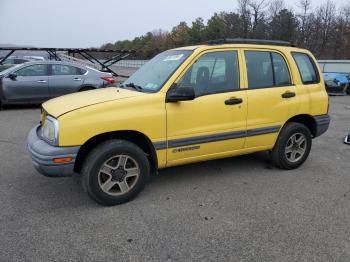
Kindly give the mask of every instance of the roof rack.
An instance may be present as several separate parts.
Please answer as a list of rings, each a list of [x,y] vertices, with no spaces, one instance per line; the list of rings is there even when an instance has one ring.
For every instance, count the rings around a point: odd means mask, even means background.
[[[294,47],[294,45],[290,42],[283,41],[277,40],[270,40],[254,39],[234,38],[232,39],[228,38],[226,39],[227,38],[223,39],[212,40],[204,42],[205,44],[209,45],[213,45],[232,44],[246,44],[265,45],[270,45],[285,46],[289,46]]]

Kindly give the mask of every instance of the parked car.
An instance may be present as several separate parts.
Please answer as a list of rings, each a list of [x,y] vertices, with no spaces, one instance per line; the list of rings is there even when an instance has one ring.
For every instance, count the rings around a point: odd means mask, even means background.
[[[159,169],[196,162],[240,155],[261,151],[269,151],[274,164],[281,169],[295,169],[304,163],[310,152],[313,138],[319,137],[328,129],[330,121],[328,113],[328,96],[314,57],[309,51],[285,45],[279,42],[259,44],[245,40],[247,44],[237,41],[212,42],[201,46],[179,48],[161,53],[146,64],[120,86],[70,95],[51,100],[43,104],[41,123],[32,129],[28,137],[28,147],[34,167],[43,175],[63,177],[79,173],[90,196],[99,203],[105,205],[115,205],[129,201],[141,191],[149,177]]]
[[[41,103],[52,98],[71,93],[83,91],[105,87],[114,84],[115,82],[111,74],[101,72],[92,68],[69,62],[45,61],[39,61],[35,62],[30,62],[15,66],[0,73],[0,104],[4,105],[11,104],[36,104]]]
[[[349,82],[350,80],[350,75],[345,73],[324,73],[323,75],[325,80],[326,88],[327,92],[331,94],[341,94],[343,95],[350,94]]]

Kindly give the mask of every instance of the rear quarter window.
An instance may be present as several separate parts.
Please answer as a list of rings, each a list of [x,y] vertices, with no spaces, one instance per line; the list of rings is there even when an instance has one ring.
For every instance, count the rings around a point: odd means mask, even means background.
[[[80,68],[79,67],[80,75],[83,75],[87,73],[87,70]]]
[[[310,56],[304,53],[301,53],[293,52],[292,55],[297,65],[303,84],[318,84],[320,81],[320,76],[314,61],[313,60]]]

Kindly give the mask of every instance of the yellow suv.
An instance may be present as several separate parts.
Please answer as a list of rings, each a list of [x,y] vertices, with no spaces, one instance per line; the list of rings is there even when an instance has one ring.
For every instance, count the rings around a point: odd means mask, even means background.
[[[306,50],[293,47],[284,42],[222,40],[209,42],[204,45],[180,48],[161,53],[146,64],[120,86],[68,95],[51,100],[43,104],[41,123],[32,130],[28,137],[28,148],[35,168],[43,175],[61,177],[81,173],[87,193],[100,204],[109,205],[121,204],[133,198],[141,191],[150,175],[163,168],[190,163],[240,155],[266,150],[271,152],[271,157],[276,166],[283,169],[293,169],[299,167],[308,157],[313,140],[327,130],[330,122],[328,114],[328,99],[323,80],[313,55]]]

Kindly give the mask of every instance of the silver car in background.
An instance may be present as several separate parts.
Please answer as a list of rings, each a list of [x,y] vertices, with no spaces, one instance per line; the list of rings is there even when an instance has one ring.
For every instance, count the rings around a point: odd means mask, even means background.
[[[38,104],[55,97],[71,93],[106,87],[114,84],[115,81],[110,73],[101,72],[92,68],[71,62],[55,61],[35,61],[14,66],[0,73],[0,105],[17,104]]]

